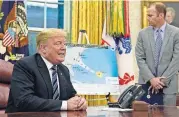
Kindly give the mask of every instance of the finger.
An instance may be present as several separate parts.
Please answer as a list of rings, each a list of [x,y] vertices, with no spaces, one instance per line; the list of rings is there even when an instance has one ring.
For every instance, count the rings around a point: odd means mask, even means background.
[[[156,88],[158,86],[157,82],[152,88]]]
[[[154,89],[158,90],[162,88],[159,87],[163,87],[159,85]]]
[[[162,85],[158,85],[159,89],[163,89],[163,86]]]
[[[78,107],[80,107],[86,102],[84,98],[81,98],[80,102],[78,103]]]
[[[81,110],[86,110],[87,109],[87,105],[86,101],[81,105],[82,106],[77,109]]]
[[[73,109],[74,110],[76,110],[78,107],[78,103],[80,102],[76,99],[72,99],[69,103]]]
[[[74,100],[75,104],[78,105],[79,101],[80,103],[81,98],[82,97],[76,96],[75,95]]]
[[[161,79],[165,79],[167,77],[158,77]]]
[[[85,102],[84,106],[83,104],[83,109],[81,110],[86,110],[87,108],[87,103]]]
[[[150,90],[151,90],[152,86],[151,86],[147,89]]]
[[[157,90],[159,90],[161,87],[161,85],[158,85],[154,88]]]
[[[159,84],[162,86],[166,86],[165,85],[164,83],[160,81]],[[163,88],[164,87],[162,87],[162,88]]]
[[[78,110],[78,105],[76,104],[72,105],[74,106],[73,110]]]
[[[155,89],[153,87],[152,90],[152,95],[154,93]]]
[[[159,93],[158,92],[158,90],[155,90],[155,94]]]
[[[77,98],[79,97],[75,96],[71,98],[71,100],[76,101],[79,99]]]

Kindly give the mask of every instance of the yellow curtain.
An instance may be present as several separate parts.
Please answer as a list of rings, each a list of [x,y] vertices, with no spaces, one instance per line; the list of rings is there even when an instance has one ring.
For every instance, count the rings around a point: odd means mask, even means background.
[[[147,15],[147,8],[150,3],[151,2],[146,1],[142,1],[142,28],[144,28],[148,26]]]
[[[72,4],[72,27],[71,42],[73,43],[77,43],[78,38],[79,34],[79,30],[86,30],[87,32],[88,37],[91,44],[100,44],[101,42],[102,37],[102,33],[103,25],[106,14],[106,1],[101,1],[103,0],[97,1],[85,0],[81,0],[79,1],[73,1]],[[86,43],[85,39],[83,39],[82,43],[84,44]]]
[[[71,38],[71,42],[73,43],[77,43],[78,38],[79,34],[79,30],[86,30],[91,45],[92,44],[100,44],[102,39],[102,31],[104,22],[106,18],[106,1],[101,1],[103,0],[97,1],[86,0],[83,0],[79,1],[73,1],[72,4],[72,28],[71,33],[72,31]],[[80,95],[83,97],[87,100],[88,104],[88,106],[95,106],[106,105],[107,103],[106,98],[105,100],[105,95]],[[86,45],[86,41],[83,36],[82,43]],[[102,100],[99,100],[100,99]]]
[[[124,9],[123,4],[124,6],[124,1],[122,0],[111,0],[113,1],[108,1],[107,4],[107,31],[109,34],[120,33],[122,32],[124,35]]]

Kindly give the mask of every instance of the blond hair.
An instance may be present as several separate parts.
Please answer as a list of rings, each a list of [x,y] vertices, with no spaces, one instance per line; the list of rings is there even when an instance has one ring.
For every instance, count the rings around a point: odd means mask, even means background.
[[[66,37],[66,32],[62,29],[61,29],[50,28],[46,29],[42,31],[37,35],[36,39],[37,49],[39,47],[42,42],[43,44],[47,42],[47,40],[48,40],[53,37],[58,36]]]

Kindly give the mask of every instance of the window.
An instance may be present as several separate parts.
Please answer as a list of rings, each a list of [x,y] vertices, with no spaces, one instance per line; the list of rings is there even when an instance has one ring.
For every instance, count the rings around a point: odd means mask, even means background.
[[[36,36],[38,32],[44,30],[42,29],[51,28],[64,28],[64,1],[62,0],[26,0],[25,2],[27,14],[28,29],[29,31],[28,35],[29,43],[29,54],[31,55],[35,53],[36,51]]]

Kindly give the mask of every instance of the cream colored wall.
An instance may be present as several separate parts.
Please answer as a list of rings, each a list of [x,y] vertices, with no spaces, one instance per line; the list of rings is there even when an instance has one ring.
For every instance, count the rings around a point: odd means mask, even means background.
[[[141,20],[142,22],[141,18],[142,20],[141,15],[141,2],[138,0],[134,0],[136,1],[130,1],[129,4],[129,18],[130,30],[131,34],[132,46],[134,61],[135,78],[135,82],[138,82],[138,69],[135,57],[135,47],[137,39],[138,33],[141,29]]]

